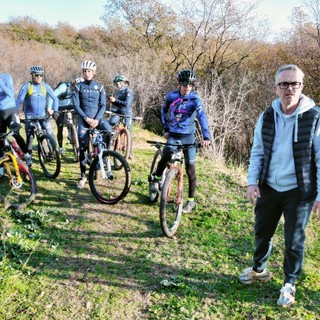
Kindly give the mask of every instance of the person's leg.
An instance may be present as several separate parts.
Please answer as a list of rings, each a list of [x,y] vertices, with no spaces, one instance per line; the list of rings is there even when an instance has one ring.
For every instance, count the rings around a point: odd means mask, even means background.
[[[313,201],[300,203],[297,189],[285,203],[284,217],[285,219],[285,226],[284,228],[285,244],[284,271],[285,275],[284,283],[289,283],[293,285],[300,274],[302,270],[304,257],[305,241],[306,236],[305,231],[310,215],[312,209]]]
[[[101,130],[105,130],[109,133],[104,135],[104,141],[106,145],[107,148],[109,148],[110,141],[112,129],[110,124],[107,120],[103,119],[101,119],[98,124],[97,129]]]
[[[264,185],[260,190],[261,196],[257,200],[255,208],[255,222],[254,226],[255,236],[255,249],[253,257],[254,262],[253,269],[255,271],[260,272],[266,269],[267,263],[271,253],[272,247],[272,238],[274,234],[281,216],[283,212],[283,208],[281,202],[281,193],[278,192],[266,185]]]
[[[82,119],[79,118],[78,131],[79,149],[80,169],[81,177],[85,177],[86,167],[86,165],[82,162],[85,160],[86,152],[88,148],[89,139],[88,134],[87,128],[84,124],[82,120]]]
[[[30,121],[26,120],[25,122],[25,126],[26,140],[27,150],[29,154],[32,154],[32,147],[34,136],[34,127],[30,125]]]
[[[56,120],[57,128],[57,141],[60,149],[61,148],[63,147],[63,134],[64,116],[65,114],[61,112]]]

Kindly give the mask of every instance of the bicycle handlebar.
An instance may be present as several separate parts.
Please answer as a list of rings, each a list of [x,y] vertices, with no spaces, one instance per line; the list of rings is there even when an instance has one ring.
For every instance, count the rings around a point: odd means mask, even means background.
[[[127,115],[117,113],[110,111],[106,110],[108,111],[105,111],[105,113],[112,115],[118,116],[123,118],[127,116]],[[132,115],[132,119],[135,120],[141,120],[144,118],[140,117],[133,117]]]
[[[149,140],[146,141],[146,142],[153,145],[157,146],[164,145],[169,146],[173,146],[180,147],[182,149],[187,149],[193,147],[201,147],[201,143],[184,144],[172,144],[165,142]]]
[[[43,117],[36,117],[28,118],[20,119],[21,122],[24,123],[27,121],[37,121],[46,120],[52,117],[50,116],[52,115],[47,115]]]

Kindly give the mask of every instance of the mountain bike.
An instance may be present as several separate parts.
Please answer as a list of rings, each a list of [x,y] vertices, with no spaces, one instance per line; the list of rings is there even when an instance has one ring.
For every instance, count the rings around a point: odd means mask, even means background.
[[[181,221],[183,204],[183,187],[184,165],[184,159],[183,150],[196,146],[198,144],[190,144],[186,145],[178,144],[168,144],[164,142],[154,141],[148,140],[147,143],[157,146],[157,150],[153,158],[150,172],[154,173],[157,163],[160,159],[161,155],[161,146],[167,145],[170,146],[175,146],[178,148],[174,150],[173,149],[171,157],[167,164],[166,168],[162,175],[162,179],[159,184],[160,186],[160,216],[159,214],[161,227],[164,234],[169,238],[173,237],[177,230]],[[155,202],[155,198],[159,196],[151,192],[151,185],[152,181],[149,178],[149,198]]]
[[[79,162],[79,143],[76,125],[75,123],[73,113],[74,115],[75,110],[66,110],[68,109],[60,111],[58,112],[61,113],[65,114],[65,118],[64,125],[66,125],[68,132],[67,138],[72,146],[75,162]]]
[[[31,169],[25,162],[21,160],[17,154],[13,145],[17,141],[9,139],[13,134],[12,129],[7,133],[0,133],[0,139],[4,146],[3,150],[4,154],[0,159],[0,199],[2,203],[3,201],[6,209],[12,209],[19,210],[23,209],[27,206],[34,200],[37,190],[36,181]]]
[[[100,203],[114,205],[127,195],[130,189],[131,183],[131,172],[129,164],[123,156],[117,152],[108,149],[104,141],[104,136],[109,133],[104,130],[93,129],[88,129],[89,137],[89,149],[85,159],[82,163],[90,165],[89,174],[89,183],[91,191],[94,196]],[[115,170],[115,163],[120,165]]]
[[[20,121],[23,122],[29,121],[31,126],[34,127],[34,131],[37,138],[38,147],[37,145],[38,155],[39,161],[43,171],[46,176],[53,179],[59,175],[61,167],[61,159],[59,153],[57,149],[57,144],[53,136],[47,134],[45,130],[42,126],[42,121],[50,118],[50,116],[46,116],[44,117],[24,119]]]

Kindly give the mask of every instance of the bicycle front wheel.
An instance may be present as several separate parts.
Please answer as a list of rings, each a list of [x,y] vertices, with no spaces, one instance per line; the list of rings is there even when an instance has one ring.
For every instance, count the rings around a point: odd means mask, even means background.
[[[119,153],[128,161],[129,157],[131,151],[132,145],[132,141],[131,134],[129,130],[125,128],[122,128],[119,133],[116,139],[114,146],[114,151],[115,151]],[[121,169],[121,163],[119,163],[115,161],[114,165],[116,170],[119,169],[117,168]]]
[[[180,191],[178,182],[179,178],[179,170],[175,168],[167,171],[166,176],[164,183],[162,187],[160,201],[160,222],[162,230],[165,235],[170,238],[175,234],[179,226],[182,215],[183,199],[183,186],[181,182]]]
[[[3,175],[0,175],[0,200],[4,203],[5,209],[10,209],[21,210],[27,207],[34,199],[37,191],[36,182],[35,178],[30,168],[21,160],[17,159],[21,180],[19,181],[14,168],[12,160],[9,158],[0,168],[4,169]]]
[[[57,149],[56,148],[56,144],[54,140],[51,136],[45,135],[39,139],[38,144],[38,153],[39,161],[43,171],[46,176],[53,179],[57,177],[59,175],[61,167],[61,161],[59,153]]]
[[[98,156],[95,157],[90,167],[89,174],[89,183],[91,191],[95,198],[100,202],[106,204],[115,204],[125,197],[128,193],[131,185],[131,171],[128,163],[123,156],[116,152],[109,150],[104,150],[102,158],[100,162]],[[121,169],[114,170],[114,165],[115,161],[121,165]]]
[[[151,164],[149,178],[148,176],[149,184],[149,197],[150,201],[154,203],[155,202],[157,201],[159,196],[159,192],[154,191],[151,187],[152,183],[150,179],[151,175],[152,174],[156,171],[159,160],[160,162],[161,156],[161,151],[159,148],[155,153]]]

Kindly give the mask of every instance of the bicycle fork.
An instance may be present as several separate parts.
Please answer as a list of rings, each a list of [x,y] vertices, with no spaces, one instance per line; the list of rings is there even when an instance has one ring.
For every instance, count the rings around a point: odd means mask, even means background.
[[[18,163],[15,157],[9,153],[7,153],[7,156],[12,159],[11,160],[15,171],[16,176],[13,176],[11,170],[9,163],[4,163],[5,166],[8,174],[10,178],[10,182],[12,186],[13,186],[16,188],[20,188],[22,185],[22,179],[21,177],[19,168]]]

